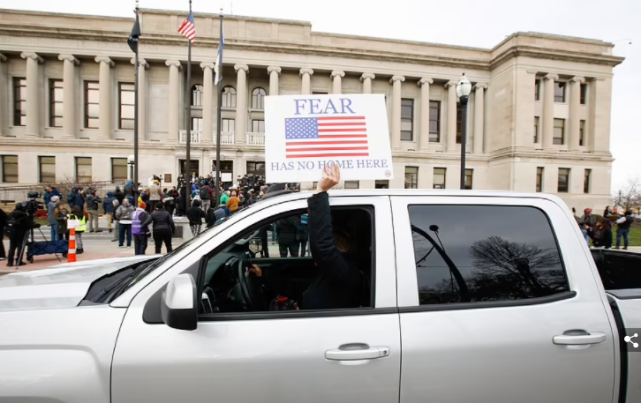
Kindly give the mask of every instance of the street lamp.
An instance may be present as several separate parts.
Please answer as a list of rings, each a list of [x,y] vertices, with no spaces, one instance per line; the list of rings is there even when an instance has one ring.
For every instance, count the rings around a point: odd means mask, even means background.
[[[466,163],[465,161],[466,155],[467,121],[467,103],[472,89],[472,85],[463,72],[462,76],[456,87],[456,92],[461,104],[461,164],[460,189],[465,189],[466,179],[466,171],[465,167]]]
[[[129,155],[127,158],[129,168],[129,172],[128,179],[133,182],[134,173],[135,159],[134,155]]]

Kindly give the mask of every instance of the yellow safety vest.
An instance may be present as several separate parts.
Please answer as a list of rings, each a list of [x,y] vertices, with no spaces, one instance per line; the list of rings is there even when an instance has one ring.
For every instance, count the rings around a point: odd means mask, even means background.
[[[86,219],[84,215],[83,215],[80,217],[76,217],[76,216],[72,214],[71,216],[75,217],[74,219],[80,220],[79,221],[80,224],[79,227],[74,230],[77,232],[85,232],[86,228]]]

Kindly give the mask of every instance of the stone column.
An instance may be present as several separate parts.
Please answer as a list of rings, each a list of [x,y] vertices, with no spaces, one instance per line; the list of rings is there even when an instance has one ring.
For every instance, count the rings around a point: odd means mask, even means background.
[[[236,64],[234,67],[237,73],[237,100],[235,126],[235,144],[245,144],[246,140],[247,106],[247,84],[246,75],[248,71],[248,66],[243,64]]]
[[[40,98],[38,95],[40,87],[39,78],[39,71],[38,64],[44,61],[43,59],[35,53],[31,53],[23,52],[21,57],[26,59],[26,82],[27,91],[26,98],[26,130],[25,134],[28,136],[39,136],[39,106]]]
[[[276,66],[269,66],[267,69],[270,78],[269,95],[275,96],[279,95],[279,76],[281,72],[281,68]]]
[[[169,74],[168,115],[168,123],[167,127],[168,135],[168,140],[171,142],[178,142],[180,126],[179,114],[180,110],[180,100],[181,96],[180,91],[180,82],[179,71],[182,69],[180,61],[176,60],[167,60],[166,63],[170,70]]]
[[[419,149],[423,152],[427,152],[429,148],[429,133],[430,111],[430,101],[429,88],[430,84],[433,84],[433,79],[428,77],[424,77],[417,83],[421,88],[420,128],[419,143]]]
[[[484,142],[484,91],[487,87],[487,84],[478,83],[475,87],[476,91],[474,101],[474,130],[473,149],[475,154],[483,154],[484,150],[483,148]]]
[[[360,79],[363,83],[363,93],[366,94],[371,94],[372,92],[372,81],[375,77],[376,76],[372,73],[363,73]]]
[[[11,121],[9,114],[5,117],[4,111],[8,109],[6,103],[7,100],[6,97],[0,97],[0,137],[6,135],[5,131],[7,127],[7,123]],[[5,69],[2,64],[8,60],[3,54],[0,54],[0,94],[5,94],[6,88],[8,88],[6,77]]]
[[[146,107],[147,91],[146,70],[149,66],[145,59],[139,58],[138,83],[138,130],[139,140],[147,140],[147,109]],[[132,58],[132,63],[136,63],[135,62]]]
[[[100,64],[99,75],[99,137],[102,139],[111,139],[111,94],[112,90],[111,85],[111,73],[110,68],[114,66],[114,62],[109,57],[103,56],[98,56],[94,60]]]
[[[390,81],[393,85],[392,114],[392,149],[399,150],[401,142],[401,90],[402,82],[406,80],[404,76],[394,75]]]
[[[459,83],[455,81],[450,81],[445,85],[448,90],[447,101],[447,126],[446,145],[446,149],[448,152],[452,152],[456,151],[456,129],[457,102],[456,85]]]
[[[569,119],[569,139],[565,146],[571,151],[580,151],[579,140],[580,142],[580,90],[581,84],[585,82],[585,78],[576,76],[570,80],[570,96]],[[584,133],[584,142],[586,142],[586,133]]]
[[[346,74],[342,71],[336,70],[333,70],[330,76],[333,80],[332,90],[332,94],[341,94],[342,92],[342,79],[345,75]]]
[[[300,75],[302,79],[301,86],[301,95],[310,95],[311,93],[311,76],[315,72],[311,69],[307,68],[301,68],[299,74]]]
[[[60,54],[58,58],[63,62],[63,136],[69,138],[73,138],[77,137],[76,130],[76,119],[75,115],[76,109],[75,82],[75,66],[79,64],[79,62],[73,55],[65,54]]]
[[[553,149],[554,118],[554,90],[555,82],[558,78],[558,75],[551,74],[547,74],[544,78],[543,105],[542,130],[542,142],[541,142],[543,149]]]
[[[213,119],[214,121],[213,107],[215,88],[216,88],[213,83],[213,73],[215,66],[215,64],[211,62],[202,62],[200,65],[203,70],[203,93],[202,106],[203,126],[203,130],[201,138],[201,142],[205,144],[212,144],[213,134]]]

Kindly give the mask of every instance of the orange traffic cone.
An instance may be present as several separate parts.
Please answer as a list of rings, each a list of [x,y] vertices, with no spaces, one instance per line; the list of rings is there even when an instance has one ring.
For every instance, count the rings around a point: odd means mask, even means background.
[[[74,262],[78,261],[76,259],[76,246],[75,233],[75,229],[70,229],[69,239],[68,254],[68,263]]]

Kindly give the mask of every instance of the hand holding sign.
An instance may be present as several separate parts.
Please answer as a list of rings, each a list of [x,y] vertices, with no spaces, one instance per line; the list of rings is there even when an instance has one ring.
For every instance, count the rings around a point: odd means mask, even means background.
[[[322,177],[317,186],[317,192],[326,192],[333,187],[337,185],[340,181],[340,169],[338,164],[332,164],[331,169],[329,166],[325,166],[322,173]]]
[[[385,100],[383,94],[345,94],[341,95],[319,95],[267,96],[265,103],[265,143],[266,177],[268,182],[275,183],[315,181],[325,168],[334,164],[338,164],[344,180],[360,180],[393,179],[393,171]]]

